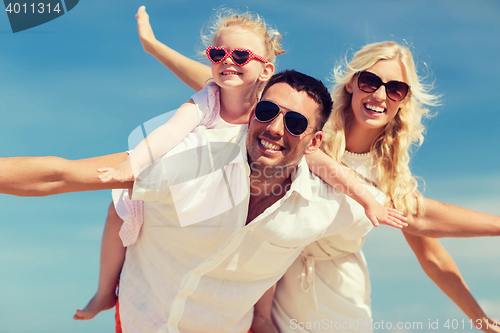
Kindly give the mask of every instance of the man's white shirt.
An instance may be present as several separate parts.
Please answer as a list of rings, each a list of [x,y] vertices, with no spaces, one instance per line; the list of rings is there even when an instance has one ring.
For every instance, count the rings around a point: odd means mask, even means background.
[[[246,161],[246,131],[242,128],[206,130],[200,126],[178,146],[158,160],[134,186],[132,200],[144,200],[144,223],[138,241],[128,248],[120,282],[120,315],[124,332],[172,332],[195,333],[247,332],[251,324],[254,304],[280,278],[306,245],[327,235],[359,233],[359,229],[371,230],[364,216],[342,213],[342,219],[335,220],[340,207],[347,208],[344,195],[336,192],[308,169],[307,164],[303,158],[292,178],[292,183],[285,195],[247,225],[245,224],[248,211],[250,170]],[[189,223],[182,226],[175,204],[180,197],[184,202],[184,208],[194,214]],[[231,142],[241,149],[238,156],[224,154],[224,150],[213,146],[214,142]],[[198,154],[188,156],[186,164],[172,171],[172,161],[180,161],[173,156],[198,148]],[[212,170],[187,170],[190,176],[186,178],[184,170],[207,163]],[[228,162],[222,169],[217,159],[224,159]],[[181,183],[187,183],[187,190],[183,191]],[[179,184],[177,194],[171,189]],[[206,219],[201,216],[207,210]]]

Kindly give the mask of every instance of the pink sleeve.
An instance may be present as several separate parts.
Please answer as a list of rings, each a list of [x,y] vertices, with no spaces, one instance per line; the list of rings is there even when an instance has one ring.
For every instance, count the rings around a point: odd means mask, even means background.
[[[117,189],[112,191],[113,202],[114,202],[116,211],[118,215],[123,221],[122,227],[119,232],[119,235],[122,240],[123,246],[126,247],[133,244],[137,241],[143,222],[143,206],[144,202],[140,200],[130,200],[128,193],[128,190]]]
[[[220,102],[219,87],[213,82],[209,82],[203,89],[192,96],[192,98],[197,108],[200,121],[199,125],[203,125],[207,128],[211,128],[213,124],[216,120],[219,115],[220,107]]]

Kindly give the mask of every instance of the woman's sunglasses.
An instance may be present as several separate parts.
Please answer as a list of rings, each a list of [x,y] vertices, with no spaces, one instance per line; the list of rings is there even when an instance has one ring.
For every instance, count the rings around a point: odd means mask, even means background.
[[[295,136],[298,136],[305,132],[308,127],[308,121],[306,117],[300,113],[295,111],[282,111],[279,105],[273,102],[265,100],[262,100],[256,104],[255,109],[255,116],[258,121],[263,122],[269,122],[275,119],[280,113],[280,112],[284,112],[284,120],[285,126],[290,133]]]
[[[256,59],[264,63],[268,63],[268,60],[258,55],[254,54],[251,50],[247,49],[234,49],[230,51],[222,47],[209,46],[206,51],[206,55],[213,64],[217,64],[223,61],[227,58],[230,57],[235,64],[239,66],[243,66],[250,62],[252,59]]]
[[[382,85],[385,86],[386,93],[388,98],[394,101],[402,101],[406,96],[410,90],[410,86],[404,82],[398,81],[390,81],[386,83],[383,82],[380,77],[373,73],[366,71],[361,71],[356,74],[359,74],[358,79],[358,88],[362,91],[366,93],[372,93],[378,90]]]

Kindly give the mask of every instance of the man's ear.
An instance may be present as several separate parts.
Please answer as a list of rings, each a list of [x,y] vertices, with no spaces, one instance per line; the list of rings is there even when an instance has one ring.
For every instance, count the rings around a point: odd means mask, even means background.
[[[306,155],[312,154],[313,153],[319,148],[323,138],[323,132],[321,131],[317,131],[314,135],[309,145],[306,149],[304,153]]]
[[[259,80],[264,82],[269,80],[272,76],[274,74],[275,68],[274,64],[270,63],[266,63],[265,62],[264,67],[260,75],[259,76]]]
[[[254,106],[251,111],[249,117],[247,126],[250,127],[250,124],[254,117],[255,113],[255,106]]]

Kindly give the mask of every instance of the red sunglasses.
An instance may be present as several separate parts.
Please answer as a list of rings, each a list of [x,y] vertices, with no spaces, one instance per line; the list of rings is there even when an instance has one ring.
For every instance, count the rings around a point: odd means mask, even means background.
[[[235,64],[239,66],[243,66],[250,62],[253,58],[267,64],[268,60],[258,55],[254,54],[251,50],[247,49],[234,49],[230,51],[222,47],[209,46],[206,51],[206,54],[208,58],[213,64],[217,64],[225,60],[226,58],[230,57]]]

